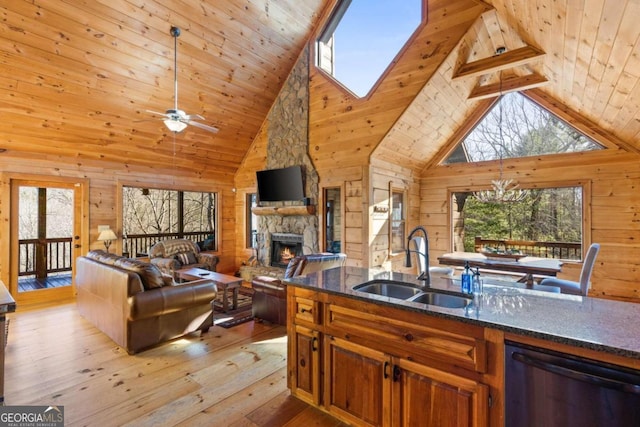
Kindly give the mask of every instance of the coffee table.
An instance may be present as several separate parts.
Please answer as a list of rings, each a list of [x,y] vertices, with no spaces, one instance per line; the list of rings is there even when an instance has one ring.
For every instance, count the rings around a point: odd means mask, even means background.
[[[223,274],[199,268],[186,268],[175,271],[179,280],[186,281],[190,281],[202,279],[208,279],[213,281],[222,292],[222,311],[226,313],[230,310],[236,310],[238,307],[238,291],[242,284],[243,279],[238,277]],[[232,303],[229,307],[229,290],[231,290]]]

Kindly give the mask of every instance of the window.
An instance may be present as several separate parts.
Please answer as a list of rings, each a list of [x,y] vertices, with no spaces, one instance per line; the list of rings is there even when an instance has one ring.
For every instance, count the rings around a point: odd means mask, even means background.
[[[342,0],[338,4],[317,43],[317,66],[332,76],[359,97],[366,96],[422,22],[422,10],[423,0]]]
[[[583,234],[583,187],[579,185],[546,188],[526,189],[526,195],[522,201],[510,203],[486,203],[479,200],[472,193],[464,192],[454,192],[451,199],[453,251],[477,252],[477,238],[481,241],[492,240],[482,245],[490,252],[510,250],[533,256],[546,258],[581,259]]]
[[[341,188],[339,187],[324,188],[324,197],[325,209],[324,216],[325,238],[325,244],[324,251],[332,253],[340,253],[342,249],[342,220],[341,216],[342,212]]]
[[[502,96],[499,100],[472,131],[465,138],[445,161],[445,164],[483,161],[541,155],[587,151],[603,149],[601,145],[576,130],[537,104],[531,101],[520,93],[512,92]]]
[[[186,238],[202,243],[205,250],[217,250],[216,234],[217,226],[218,197],[216,193],[143,188],[124,186],[123,191],[123,252],[136,255],[146,253],[149,246],[158,241],[169,238]]]
[[[405,213],[404,192],[397,190],[392,190],[391,205],[391,251],[394,253],[400,252],[405,250],[406,228]]]
[[[245,234],[246,236],[246,248],[257,248],[257,217],[252,211],[253,207],[257,206],[257,197],[256,193],[247,193],[246,196],[246,230]]]

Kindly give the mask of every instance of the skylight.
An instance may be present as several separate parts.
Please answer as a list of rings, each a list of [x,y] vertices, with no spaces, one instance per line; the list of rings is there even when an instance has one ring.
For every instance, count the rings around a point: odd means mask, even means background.
[[[513,158],[553,154],[599,150],[604,147],[578,131],[543,108],[519,93],[513,92],[502,96],[489,112],[452,153],[446,160],[445,164],[494,160],[502,158]]]
[[[318,66],[359,97],[365,97],[398,54],[422,21],[422,0],[342,0],[337,6],[327,26],[318,40]]]

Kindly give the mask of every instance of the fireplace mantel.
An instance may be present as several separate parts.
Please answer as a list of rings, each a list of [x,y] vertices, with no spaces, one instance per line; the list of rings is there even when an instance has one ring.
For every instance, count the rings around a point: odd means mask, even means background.
[[[315,205],[304,205],[302,206],[283,206],[279,207],[271,206],[261,206],[252,208],[252,214],[262,216],[271,215],[289,216],[300,215],[315,215],[316,212]]]

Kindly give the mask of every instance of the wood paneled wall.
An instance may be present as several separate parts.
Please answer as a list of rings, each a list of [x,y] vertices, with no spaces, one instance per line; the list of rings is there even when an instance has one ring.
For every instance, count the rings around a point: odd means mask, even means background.
[[[429,2],[428,25],[421,27],[372,92],[367,98],[358,99],[314,66],[310,64],[310,112],[309,151],[320,178],[320,186],[343,185],[345,201],[344,240],[343,249],[348,255],[348,264],[366,266],[382,265],[389,262],[388,239],[380,230],[389,230],[384,225],[386,219],[371,220],[373,204],[388,198],[389,180],[403,187],[409,187],[412,177],[400,177],[395,166],[389,164],[380,171],[370,168],[371,154],[396,121],[480,14],[488,9],[486,5],[472,0],[434,0]],[[311,38],[311,51],[316,52],[312,45],[317,35]],[[322,22],[317,31],[323,28]],[[320,21],[325,22],[328,15]]]
[[[247,228],[246,216],[248,207],[246,203],[246,195],[252,193],[257,193],[256,171],[263,170],[266,168],[268,139],[268,129],[269,123],[267,119],[263,124],[239,168],[235,178],[235,216],[237,220],[236,225],[235,245],[236,249],[235,256],[235,266],[242,266],[253,254],[251,249],[246,248]]]
[[[601,243],[601,248],[593,273],[591,295],[640,300],[640,222],[640,200],[637,191],[640,181],[640,163],[637,155],[625,153],[618,149],[584,153],[579,156],[575,154],[504,160],[504,178],[515,178],[522,187],[571,182],[585,182],[591,189],[585,195],[587,229],[582,232],[591,238],[584,244]],[[449,203],[450,191],[470,191],[488,187],[491,180],[496,178],[498,171],[495,161],[484,165],[455,165],[434,167],[420,182],[420,223],[426,226],[430,234],[439,236],[431,247],[430,256],[435,257],[452,250],[450,223],[451,216]],[[576,276],[577,269],[568,267],[569,274]]]
[[[44,181],[55,181],[55,177],[86,179],[89,185],[88,216],[88,236],[81,236],[86,251],[103,248],[102,243],[97,241],[98,234],[97,225],[108,225],[122,237],[121,213],[117,211],[121,208],[119,187],[123,185],[136,185],[163,188],[217,192],[220,197],[218,224],[218,242],[220,262],[217,271],[226,272],[235,272],[235,236],[236,220],[234,206],[233,182],[229,178],[226,182],[204,176],[206,171],[179,172],[168,170],[152,170],[115,163],[74,162],[73,159],[42,159],[26,158],[18,156],[12,158],[10,153],[3,153],[0,162],[0,170],[4,176],[0,190],[0,216],[3,226],[0,230],[0,248],[3,254],[0,258],[0,279],[9,284],[8,270],[9,234],[10,195],[9,180],[12,176],[27,176],[39,177]],[[122,249],[120,240],[112,245],[111,250],[120,254]]]

